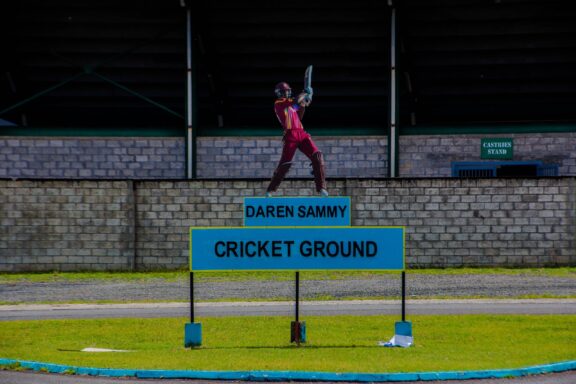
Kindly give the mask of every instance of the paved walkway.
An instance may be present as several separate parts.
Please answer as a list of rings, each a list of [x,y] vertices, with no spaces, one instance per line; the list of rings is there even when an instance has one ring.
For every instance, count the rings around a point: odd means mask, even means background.
[[[5,303],[78,302],[90,302],[106,300],[124,302],[149,301],[189,301],[189,282],[187,278],[174,280],[153,279],[140,281],[105,280],[61,281],[44,283],[20,282],[0,283],[0,300]],[[478,274],[432,275],[407,273],[407,297],[427,298],[448,297],[453,298],[464,297],[508,298],[531,295],[546,295],[557,296],[576,295],[576,278],[567,277],[539,276],[532,274],[505,275],[501,274]],[[401,293],[400,288],[400,274],[375,275],[369,278],[340,280],[306,280],[306,272],[301,272],[301,300],[321,298],[360,298],[399,297]],[[195,283],[195,300],[245,300],[291,300],[294,295],[294,281],[272,281],[217,282],[200,281]]]
[[[38,304],[0,306],[0,321],[13,320],[119,318],[135,317],[142,318],[188,317],[190,313],[189,303],[127,303],[125,304]],[[551,299],[495,300],[483,299],[481,300],[408,300],[406,307],[408,316],[420,314],[576,314],[576,299]],[[370,315],[385,314],[401,316],[401,302],[397,300],[347,300],[345,301],[305,301],[300,303],[300,312],[302,316],[347,314],[354,315]],[[199,317],[243,316],[291,316],[294,312],[294,302],[216,302],[212,303],[195,303],[195,314]]]

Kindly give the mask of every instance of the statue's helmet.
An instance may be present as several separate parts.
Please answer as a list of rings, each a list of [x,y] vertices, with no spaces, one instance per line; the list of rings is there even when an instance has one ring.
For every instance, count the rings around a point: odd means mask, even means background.
[[[275,87],[275,94],[277,98],[290,98],[292,94],[292,92],[291,88],[289,84],[285,82],[279,82]]]

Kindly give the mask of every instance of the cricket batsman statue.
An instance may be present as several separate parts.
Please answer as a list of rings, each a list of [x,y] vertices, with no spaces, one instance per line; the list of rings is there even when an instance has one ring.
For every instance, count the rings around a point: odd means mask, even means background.
[[[267,189],[266,196],[271,196],[277,189],[288,172],[292,164],[293,158],[297,149],[306,155],[311,161],[316,190],[321,196],[328,196],[325,179],[325,167],[322,153],[317,147],[313,141],[310,134],[305,131],[301,122],[306,108],[311,104],[313,94],[313,90],[311,86],[312,66],[308,66],[305,73],[305,84],[304,91],[299,94],[295,101],[292,97],[292,90],[288,83],[282,81],[276,85],[275,90],[276,99],[274,109],[277,117],[284,130],[283,137],[283,147],[281,157]]]

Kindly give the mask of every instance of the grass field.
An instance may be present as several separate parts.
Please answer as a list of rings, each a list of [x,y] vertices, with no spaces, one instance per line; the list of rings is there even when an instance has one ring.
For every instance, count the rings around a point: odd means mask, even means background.
[[[203,325],[203,347],[192,350],[183,348],[183,329],[186,319],[127,319],[93,320],[12,321],[0,323],[0,357],[56,363],[78,366],[108,368],[219,370],[287,370],[341,372],[415,372],[514,368],[576,359],[576,334],[574,330],[576,315],[466,315],[462,316],[412,316],[416,346],[407,349],[378,347],[376,342],[390,339],[398,316],[357,316],[307,317],[308,344],[299,348],[289,343],[289,317],[208,318],[199,320]],[[128,353],[83,353],[78,350],[89,347],[133,350]]]

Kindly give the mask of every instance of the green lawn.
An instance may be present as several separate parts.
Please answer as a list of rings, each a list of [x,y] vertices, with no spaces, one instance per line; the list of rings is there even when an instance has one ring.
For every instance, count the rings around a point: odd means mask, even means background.
[[[354,316],[306,317],[308,342],[305,346],[298,348],[289,343],[290,317],[272,317],[205,318],[199,320],[203,325],[204,342],[202,347],[192,350],[183,348],[183,330],[186,319],[139,319],[16,321],[0,322],[0,357],[56,363],[78,366],[109,368],[220,370],[288,370],[342,372],[410,372],[514,368],[576,359],[576,315],[465,315],[461,316],[412,316],[416,345],[408,349],[378,347],[377,342],[391,338],[397,316]],[[83,353],[77,351],[86,347],[134,350],[129,353]]]

